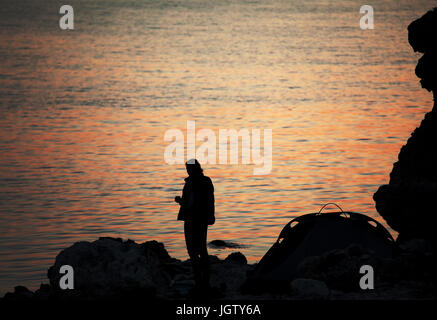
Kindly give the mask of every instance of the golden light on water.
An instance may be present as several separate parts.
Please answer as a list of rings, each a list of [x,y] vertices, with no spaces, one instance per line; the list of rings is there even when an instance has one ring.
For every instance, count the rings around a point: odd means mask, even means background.
[[[93,17],[106,8],[84,7],[74,32],[62,32],[41,21],[37,30],[31,25],[1,28],[1,50],[0,105],[0,168],[0,211],[0,269],[14,285],[19,278],[37,284],[58,251],[80,240],[93,240],[100,236],[117,236],[138,241],[154,240],[163,241],[172,256],[187,259],[181,223],[176,221],[177,207],[173,200],[183,187],[184,166],[168,165],[164,162],[165,130],[179,129],[185,132],[187,120],[196,121],[196,129],[212,129],[217,135],[219,129],[273,129],[273,170],[266,176],[253,176],[253,165],[205,164],[205,173],[212,178],[215,185],[217,221],[209,230],[209,240],[223,239],[246,245],[241,250],[251,262],[258,260],[276,239],[283,226],[293,217],[319,210],[324,203],[336,202],[345,210],[361,212],[383,222],[375,210],[372,195],[380,184],[386,183],[400,148],[432,105],[430,94],[421,89],[414,72],[417,57],[407,43],[406,25],[429,8],[427,2],[387,1],[374,30],[365,32],[358,27],[358,1],[339,2],[334,8],[326,1],[298,1],[231,5],[204,3],[205,7],[177,8],[153,6],[145,8],[121,8]],[[230,252],[210,250],[213,255],[226,256]]]

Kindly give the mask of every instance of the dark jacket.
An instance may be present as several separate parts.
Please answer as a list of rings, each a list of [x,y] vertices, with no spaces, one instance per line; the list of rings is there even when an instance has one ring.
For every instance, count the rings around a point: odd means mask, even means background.
[[[194,221],[204,223],[211,225],[215,222],[214,188],[210,178],[202,174],[196,177],[190,177],[185,178],[185,183],[182,194],[181,204],[178,216],[178,220],[188,221]]]

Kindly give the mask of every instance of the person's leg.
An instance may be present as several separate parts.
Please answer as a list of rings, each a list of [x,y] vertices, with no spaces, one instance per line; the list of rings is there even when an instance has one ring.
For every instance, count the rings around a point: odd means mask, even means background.
[[[200,262],[201,268],[203,272],[203,277],[202,281],[204,285],[209,286],[210,274],[210,268],[209,257],[207,249],[207,235],[208,225],[206,224],[201,224],[199,227],[199,246]]]
[[[185,221],[184,225],[184,229],[186,245],[188,254],[190,258],[193,271],[194,279],[197,285],[201,280],[201,264],[199,255],[198,236],[198,229],[196,225],[192,222]]]

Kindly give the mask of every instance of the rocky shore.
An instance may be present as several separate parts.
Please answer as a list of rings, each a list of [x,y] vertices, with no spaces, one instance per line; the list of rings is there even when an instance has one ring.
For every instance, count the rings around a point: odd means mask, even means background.
[[[435,201],[437,194],[437,168],[436,164],[437,150],[437,56],[436,34],[437,26],[437,8],[433,8],[408,26],[408,41],[415,52],[423,53],[417,64],[415,71],[423,88],[433,93],[434,105],[431,111],[426,114],[419,127],[414,130],[407,142],[401,149],[391,172],[389,183],[381,186],[373,196],[378,212],[387,222],[391,228],[399,232],[399,241],[420,237],[429,240],[437,249],[437,239],[435,232],[437,225],[437,216],[435,206]]]
[[[54,265],[50,267],[47,274],[49,282],[33,292],[22,286],[18,286],[2,298],[3,302],[12,301],[52,301],[131,299],[184,300],[305,300],[309,299],[338,300],[365,300],[436,299],[436,258],[430,245],[426,240],[416,239],[404,243],[394,258],[380,258],[354,244],[345,249],[330,251],[321,256],[307,258],[300,264],[298,275],[290,284],[287,292],[277,293],[267,292],[249,293],[241,289],[248,275],[257,265],[248,263],[244,255],[239,252],[232,253],[226,259],[221,260],[215,256],[210,256],[211,268],[211,290],[198,296],[193,289],[194,283],[191,272],[190,260],[181,261],[170,256],[162,243],[151,241],[139,244],[132,241],[105,237],[92,242],[78,242],[63,250],[57,255]],[[373,265],[375,272],[375,290],[361,290],[358,284],[360,276],[359,267],[365,264]],[[62,265],[71,265],[74,270],[74,289],[61,290],[59,284],[62,275],[59,271]]]

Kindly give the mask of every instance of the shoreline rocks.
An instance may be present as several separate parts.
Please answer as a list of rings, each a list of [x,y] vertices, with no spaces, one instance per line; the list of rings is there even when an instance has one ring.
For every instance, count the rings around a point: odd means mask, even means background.
[[[243,293],[241,288],[249,273],[255,268],[255,264],[248,264],[245,256],[239,252],[232,253],[224,260],[210,255],[211,271],[211,290],[197,295],[193,291],[194,283],[189,260],[181,261],[170,256],[162,243],[152,240],[138,245],[135,241],[110,238],[101,238],[93,242],[78,242],[60,252],[56,258],[54,265],[48,269],[48,279],[50,284],[42,284],[40,288],[33,292],[22,286],[17,286],[14,291],[6,294],[0,301],[23,301],[120,300],[199,300],[311,300],[315,299],[332,300],[356,300],[371,299],[386,300],[409,299],[436,299],[436,258],[428,241],[417,239],[405,243],[394,258],[381,258],[355,244],[343,250],[333,250],[321,256],[308,258],[300,263],[298,276],[290,283],[288,291],[279,294],[273,292]],[[372,265],[375,269],[375,290],[360,290],[358,283],[360,276],[358,269],[363,264]],[[59,285],[60,274],[58,269],[65,264],[71,265],[74,270],[74,280],[75,288],[71,290],[60,290]]]

